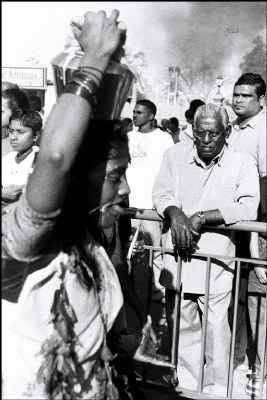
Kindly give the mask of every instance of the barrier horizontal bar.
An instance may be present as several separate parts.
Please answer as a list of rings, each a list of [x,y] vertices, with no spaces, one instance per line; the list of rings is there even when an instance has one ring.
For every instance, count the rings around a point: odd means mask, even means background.
[[[241,231],[245,231],[263,233],[267,233],[267,224],[263,222],[249,221],[242,221],[234,224],[228,225],[221,224],[215,226],[203,225],[203,229],[215,229],[226,230]],[[133,208],[125,208],[123,211],[122,216],[127,217],[134,219],[146,220],[157,221],[161,222],[165,220],[154,210],[141,209]]]
[[[218,259],[245,262],[243,263],[248,263],[266,265],[267,261],[262,259],[252,258],[243,258],[231,256],[225,256],[216,254],[204,253],[196,252],[192,254],[191,255],[192,258],[205,258]],[[155,246],[144,245],[144,249],[148,250],[152,249],[155,251],[159,251],[163,253],[170,253],[174,254],[174,249],[172,248],[157,247]]]

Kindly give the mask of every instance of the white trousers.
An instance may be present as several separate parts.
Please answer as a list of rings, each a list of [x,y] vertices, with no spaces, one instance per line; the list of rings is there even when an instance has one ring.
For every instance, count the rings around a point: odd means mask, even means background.
[[[204,378],[204,387],[214,387],[214,393],[217,387],[224,390],[226,396],[226,391],[228,375],[231,333],[228,321],[228,312],[231,296],[231,292],[220,294],[209,295],[208,320],[207,329],[205,359]],[[177,372],[180,386],[192,390],[197,390],[198,380],[200,369],[201,345],[202,328],[201,317],[203,322],[204,302],[204,295],[182,293],[181,303],[179,341],[178,350],[178,365]],[[169,327],[172,333],[175,292],[166,288],[166,315]]]

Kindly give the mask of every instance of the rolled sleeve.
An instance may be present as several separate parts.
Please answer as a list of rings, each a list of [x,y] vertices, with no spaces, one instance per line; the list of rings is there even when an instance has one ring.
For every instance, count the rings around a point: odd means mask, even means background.
[[[262,178],[266,176],[266,163],[267,165],[266,158],[266,133],[265,135],[261,135],[260,142],[258,146],[258,161],[259,165],[258,166],[260,178]]]
[[[239,173],[236,188],[234,203],[227,205],[219,207],[218,208],[222,215],[226,224],[232,224],[240,221],[251,220],[256,220],[260,198],[259,183],[259,176],[256,164],[254,159],[248,155],[247,155],[246,159],[242,162]]]
[[[177,199],[175,196],[173,188],[174,187],[173,180],[173,175],[172,166],[173,164],[170,159],[170,154],[168,149],[164,154],[160,168],[152,190],[152,198],[154,206],[160,216],[164,217],[164,212],[166,208],[173,205],[179,207],[181,206],[181,203],[177,201]]]
[[[57,218],[61,211],[61,208],[55,211],[47,214],[42,214],[32,209],[27,200],[25,194],[23,194],[18,202],[6,207],[2,215],[2,257],[8,259],[12,258],[21,261],[29,262],[39,258],[42,254],[42,250],[53,232]]]

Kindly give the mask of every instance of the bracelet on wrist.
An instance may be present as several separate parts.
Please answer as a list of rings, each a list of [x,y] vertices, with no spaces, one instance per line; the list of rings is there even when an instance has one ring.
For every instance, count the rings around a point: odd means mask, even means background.
[[[103,71],[100,70],[94,67],[89,66],[85,66],[83,65],[81,66],[77,69],[90,70],[88,71],[92,70],[97,72],[101,74],[102,75],[104,74]]]
[[[94,98],[95,103],[97,103],[97,96],[96,98],[94,87],[91,87],[93,86],[88,83],[90,82],[85,83],[85,82],[76,77],[73,77],[72,80],[72,82],[77,84],[81,86],[84,90],[88,91]]]
[[[97,91],[100,85],[100,78],[96,81],[97,80],[93,79],[94,75],[93,74],[86,71],[86,72],[82,70],[78,69],[73,73],[71,78],[76,77],[77,77],[82,80],[86,82],[91,82]]]
[[[97,91],[98,92],[100,84],[100,80],[99,82],[96,82],[92,77],[92,75],[81,71],[77,70],[72,75],[71,79],[74,80],[74,79],[79,81],[79,83],[82,83],[87,86],[88,85],[94,93],[96,95]]]
[[[94,68],[84,66],[80,66],[78,69],[78,71],[80,71],[88,74],[88,73],[96,78],[100,82],[102,81],[103,77],[103,72]]]
[[[96,97],[94,96],[87,90],[81,85],[75,82],[71,81],[65,86],[64,91],[63,93],[67,93],[74,94],[83,98],[89,103],[93,110],[96,106],[97,102],[96,100]]]
[[[97,75],[90,71],[90,75],[97,79],[99,83],[100,84],[102,80],[102,77],[97,76]],[[84,71],[83,67],[79,67],[79,71],[84,72]]]

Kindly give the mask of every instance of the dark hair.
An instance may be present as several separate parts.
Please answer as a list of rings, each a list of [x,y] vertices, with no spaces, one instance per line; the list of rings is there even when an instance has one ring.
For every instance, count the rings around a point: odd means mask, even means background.
[[[185,111],[185,115],[186,119],[188,119],[193,120],[194,116],[194,111],[190,109],[189,109]]]
[[[125,118],[118,122],[120,122],[120,128],[118,124],[118,129],[120,129],[122,133],[128,133],[129,131],[129,125],[132,124],[132,119],[130,118]]]
[[[152,102],[150,100],[142,99],[143,100],[139,100],[136,104],[141,105],[145,107],[155,116],[157,111],[156,105]]]
[[[5,81],[3,81],[2,84],[2,91],[4,91],[8,89],[14,88],[19,89],[19,86],[16,84],[11,82]]]
[[[179,122],[177,118],[175,117],[173,117],[169,119],[169,122],[174,125],[178,130],[179,127]]]
[[[121,120],[121,122],[122,126],[131,124],[132,123],[132,119],[130,118],[125,118]]]
[[[88,128],[88,132],[77,156],[73,169],[73,173],[83,177],[88,174],[88,170],[93,167],[107,161],[107,160],[118,157],[122,145],[128,148],[128,139],[127,135],[123,134],[120,121],[116,120],[112,121],[96,120],[91,120],[90,124]]]
[[[111,159],[120,157],[123,147],[129,152],[128,145],[128,137],[121,132],[118,121],[109,121],[91,120],[86,137],[80,149],[71,172],[70,181],[62,210],[58,221],[57,230],[64,249],[68,251],[74,244],[81,243],[85,233],[88,228],[84,210],[83,199],[77,194],[77,181],[79,187],[79,181],[82,185],[87,181],[88,175],[88,171],[93,169],[97,170],[98,166],[104,163]],[[103,243],[103,238],[93,223],[90,227],[90,231],[94,238]],[[104,180],[104,176],[98,178],[100,187]]]
[[[199,107],[205,104],[202,100],[198,99],[195,99],[191,101],[189,109],[193,111],[195,114],[195,112],[197,109]]]
[[[18,111],[11,115],[9,119],[9,123],[14,120],[19,120],[23,126],[28,127],[32,129],[34,135],[42,130],[42,126],[43,122],[41,117],[37,111],[31,111],[29,110],[24,112],[22,111]]]
[[[29,95],[30,107],[32,111],[34,111],[41,112],[42,108],[42,105],[40,97],[36,95],[31,95],[30,97]]]
[[[13,88],[11,88],[4,91],[2,91],[2,98],[7,99],[8,101],[8,105],[10,109],[12,114],[20,110],[24,112],[30,109],[30,105],[29,100],[27,94],[23,91],[19,89]]]
[[[244,73],[239,77],[234,86],[246,85],[250,85],[255,87],[255,91],[258,99],[262,96],[264,96],[266,91],[266,84],[261,75],[252,73]]]

